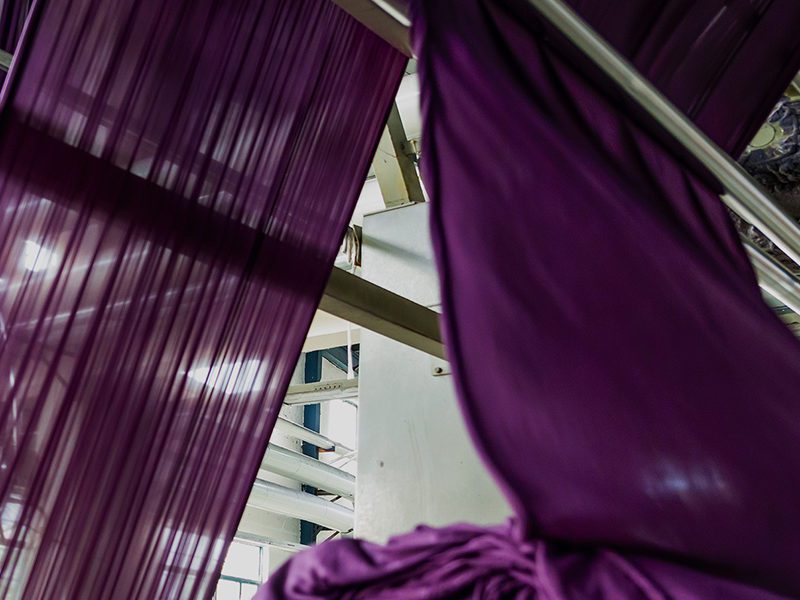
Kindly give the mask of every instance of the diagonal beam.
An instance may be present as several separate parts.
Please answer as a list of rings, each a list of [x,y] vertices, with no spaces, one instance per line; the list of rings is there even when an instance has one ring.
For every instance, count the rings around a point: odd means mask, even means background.
[[[339,6],[372,31],[381,37],[408,57],[412,57],[412,52],[409,31],[410,22],[406,14],[406,7],[404,2],[396,0],[332,0]]]
[[[13,55],[5,51],[0,50],[0,71],[4,72],[8,72],[13,58]]]
[[[334,269],[319,308],[324,311],[439,358],[445,359],[444,346],[440,331],[438,313],[367,281],[339,269]]]

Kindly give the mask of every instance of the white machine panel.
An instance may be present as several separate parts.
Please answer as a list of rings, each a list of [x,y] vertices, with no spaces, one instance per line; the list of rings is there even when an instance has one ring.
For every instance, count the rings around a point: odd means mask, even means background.
[[[356,483],[356,536],[383,543],[391,535],[412,530],[417,524],[442,525],[458,522],[490,524],[503,522],[512,511],[479,458],[470,440],[458,408],[448,364],[371,332],[362,331],[358,433],[359,456]],[[364,220],[363,275],[366,279],[432,308],[439,308],[439,293],[428,230],[428,205],[420,203],[366,216]]]

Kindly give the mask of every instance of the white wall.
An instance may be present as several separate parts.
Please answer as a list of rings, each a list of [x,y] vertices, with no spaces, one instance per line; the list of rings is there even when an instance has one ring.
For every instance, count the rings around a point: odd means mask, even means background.
[[[408,531],[418,524],[443,525],[462,521],[483,524],[500,523],[511,514],[511,510],[481,462],[469,438],[456,402],[451,376],[433,376],[432,367],[439,362],[425,354],[370,332],[362,331],[358,436],[359,457],[356,484],[356,536],[382,542],[391,535]],[[428,232],[428,204],[421,204],[368,215],[364,221],[363,274],[365,278],[432,308],[439,307],[438,286]]]

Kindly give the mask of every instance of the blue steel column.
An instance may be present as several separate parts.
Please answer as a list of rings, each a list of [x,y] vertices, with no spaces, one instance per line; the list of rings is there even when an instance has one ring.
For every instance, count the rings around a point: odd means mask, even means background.
[[[322,357],[319,351],[305,353],[304,383],[311,383],[320,382],[322,375]],[[316,432],[320,432],[320,404],[304,405],[303,426]],[[319,530],[318,525],[307,521],[301,521],[301,543],[307,545],[313,545],[316,541],[317,534]],[[303,441],[302,446],[302,453],[313,458],[318,458],[318,450],[316,446]],[[311,486],[303,485],[301,489],[305,492],[316,495],[317,489]]]

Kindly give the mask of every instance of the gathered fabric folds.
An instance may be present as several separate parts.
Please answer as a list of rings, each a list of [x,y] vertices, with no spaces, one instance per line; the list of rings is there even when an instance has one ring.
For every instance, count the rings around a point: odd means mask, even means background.
[[[37,4],[5,90],[0,140],[0,598],[210,598],[227,544],[234,534],[294,367],[404,69],[406,59],[327,0],[63,0]]]
[[[800,471],[800,345],[763,302],[751,268],[719,197],[720,186],[523,0],[413,0],[413,41],[419,60],[423,109],[423,176],[431,196],[433,237],[441,279],[445,336],[462,407],[477,446],[516,510],[517,528],[484,530],[460,526],[412,533],[382,548],[352,540],[326,545],[286,565],[263,592],[263,598],[533,598],[762,599],[800,596],[800,493],[791,481]],[[670,2],[573,0],[570,4],[722,148],[738,157],[800,66],[800,4],[789,0],[678,0]]]
[[[558,600],[593,599],[666,600],[672,598],[683,600],[733,599],[738,600],[777,600],[781,597],[757,588],[641,556],[628,556],[609,550],[577,550],[551,542],[520,540],[512,524],[490,528],[462,525],[439,529],[422,526],[413,532],[391,539],[386,546],[350,539],[323,544],[294,558],[269,579],[252,600],[324,600],[338,598],[353,600],[439,600],[455,598],[473,599]]]

